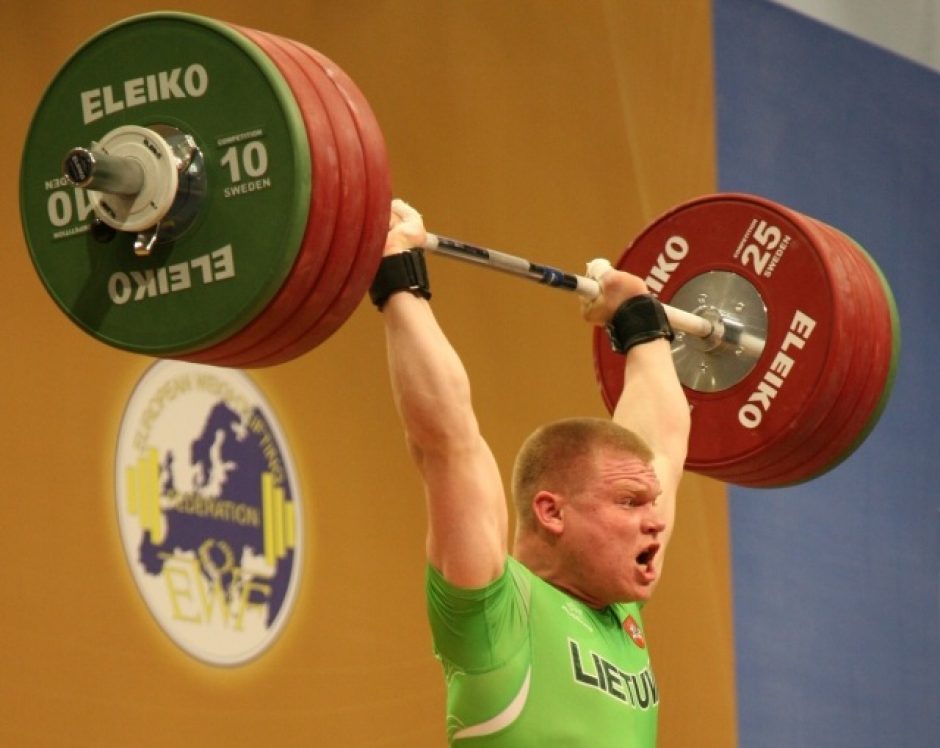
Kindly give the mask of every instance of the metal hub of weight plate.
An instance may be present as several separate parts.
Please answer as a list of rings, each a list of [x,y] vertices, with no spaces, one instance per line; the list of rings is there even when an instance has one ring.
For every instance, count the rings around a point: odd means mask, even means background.
[[[108,132],[96,145],[96,150],[115,159],[126,160],[135,166],[135,177],[139,174],[139,182],[135,179],[133,185],[128,184],[126,192],[111,194],[94,191],[88,192],[96,213],[105,223],[118,230],[135,233],[148,229],[163,220],[173,205],[179,186],[179,176],[176,159],[168,142],[161,137],[153,137],[157,130],[131,125],[125,125]],[[74,167],[77,158],[73,155],[69,162]]]
[[[752,371],[759,357],[754,353],[766,343],[767,315],[763,300],[753,286],[741,275],[725,271],[709,271],[693,278],[676,291],[670,302],[674,306],[702,316],[722,328],[715,341],[676,331],[673,358],[679,379],[685,386],[698,392],[712,392],[725,390],[740,381]],[[745,338],[755,341],[755,345],[745,346],[737,344]]]
[[[156,356],[175,356],[205,349],[240,331],[266,307],[291,272],[301,244],[310,203],[311,164],[306,129],[290,87],[268,57],[225,24],[186,14],[160,13],[130,18],[106,29],[84,44],[60,71],[45,92],[29,129],[22,159],[20,188],[22,223],[35,267],[50,294],[71,319],[92,335],[113,346]],[[191,137],[199,148],[206,173],[206,191],[192,225],[169,242],[157,242],[148,257],[134,256],[135,235],[118,231],[105,245],[94,239],[92,201],[84,189],[74,187],[62,177],[62,158],[73,147],[91,145],[125,125],[171,127]]]

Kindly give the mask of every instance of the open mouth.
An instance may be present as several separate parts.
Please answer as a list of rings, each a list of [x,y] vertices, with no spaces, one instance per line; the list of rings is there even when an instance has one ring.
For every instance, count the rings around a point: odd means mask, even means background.
[[[652,544],[636,556],[636,560],[639,565],[646,567],[650,566],[660,547],[658,544]]]

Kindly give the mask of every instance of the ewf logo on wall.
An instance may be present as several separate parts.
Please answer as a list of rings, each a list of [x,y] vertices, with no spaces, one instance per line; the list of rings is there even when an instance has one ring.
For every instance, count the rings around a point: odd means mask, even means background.
[[[116,458],[116,496],[121,538],[133,576],[152,614],[174,642],[191,655],[211,664],[236,665],[258,656],[269,647],[284,626],[294,602],[301,560],[302,518],[300,495],[289,451],[273,413],[252,381],[240,371],[162,360],[146,371],[130,397],[121,425]]]

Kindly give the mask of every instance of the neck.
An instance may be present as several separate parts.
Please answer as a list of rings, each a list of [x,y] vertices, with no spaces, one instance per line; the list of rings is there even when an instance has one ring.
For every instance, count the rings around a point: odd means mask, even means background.
[[[568,570],[568,566],[556,547],[532,532],[516,534],[513,551],[514,557],[537,576],[563,592],[593,608],[600,609],[606,607],[606,603],[593,598],[578,586]]]

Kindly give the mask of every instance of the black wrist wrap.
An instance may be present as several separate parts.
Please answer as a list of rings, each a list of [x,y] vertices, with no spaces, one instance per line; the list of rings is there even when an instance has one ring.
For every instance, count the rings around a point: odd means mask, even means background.
[[[403,290],[426,299],[431,299],[428,275],[422,249],[417,247],[408,251],[383,257],[381,261],[370,289],[370,297],[380,312],[390,296]]]
[[[662,338],[672,341],[674,334],[661,303],[649,294],[632,297],[619,306],[606,327],[614,351],[625,355],[629,349],[636,345]]]

